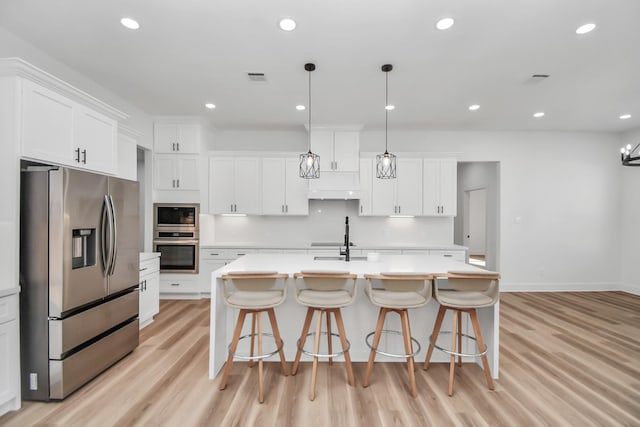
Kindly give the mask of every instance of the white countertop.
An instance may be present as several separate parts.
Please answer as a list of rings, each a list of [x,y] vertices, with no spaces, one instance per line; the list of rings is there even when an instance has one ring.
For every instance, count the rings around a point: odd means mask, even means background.
[[[278,244],[262,244],[254,242],[220,242],[215,244],[211,243],[201,244],[199,248],[204,249],[218,248],[227,249],[247,248],[250,249],[290,249],[313,250],[318,250],[336,248],[340,245],[332,246],[313,246],[309,243],[305,244],[290,244],[286,245]],[[468,248],[464,246],[452,244],[448,245],[430,245],[426,244],[422,245],[412,244],[385,244],[375,245],[371,244],[357,245],[350,247],[354,250],[409,250],[467,250]]]
[[[230,271],[274,271],[291,274],[304,270],[323,270],[346,271],[357,274],[360,278],[367,274],[374,274],[382,272],[412,272],[435,273],[445,273],[450,270],[484,271],[481,268],[452,259],[427,255],[381,255],[379,261],[355,260],[349,262],[337,260],[314,260],[314,255],[302,254],[248,254],[214,271],[213,278],[217,278]]]

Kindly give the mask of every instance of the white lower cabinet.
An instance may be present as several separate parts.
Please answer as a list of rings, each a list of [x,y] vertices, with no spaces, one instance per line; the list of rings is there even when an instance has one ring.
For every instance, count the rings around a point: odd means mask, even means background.
[[[160,274],[160,297],[163,299],[182,299],[199,298],[198,275],[190,274]]]
[[[9,411],[18,409],[20,405],[19,394],[20,389],[19,380],[20,365],[19,364],[19,340],[17,314],[17,295],[10,295],[0,298],[0,415]]]
[[[212,287],[211,273],[216,270],[249,253],[259,252],[255,249],[206,248],[201,248],[199,261],[200,265],[199,270],[199,291],[206,297],[210,297]]]
[[[153,322],[153,317],[159,313],[159,297],[160,285],[159,262],[159,257],[158,257],[140,262],[139,303],[139,324],[141,329]]]

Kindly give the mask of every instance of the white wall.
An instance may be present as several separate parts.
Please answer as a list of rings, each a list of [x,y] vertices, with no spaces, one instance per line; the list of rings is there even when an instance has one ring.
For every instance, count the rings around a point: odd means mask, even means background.
[[[620,242],[621,248],[620,259],[621,279],[622,289],[640,295],[640,275],[637,270],[640,263],[640,167],[621,167],[622,170],[621,185],[620,221],[619,221],[621,232]],[[623,135],[621,145],[631,144],[634,146],[640,142],[640,130]]]

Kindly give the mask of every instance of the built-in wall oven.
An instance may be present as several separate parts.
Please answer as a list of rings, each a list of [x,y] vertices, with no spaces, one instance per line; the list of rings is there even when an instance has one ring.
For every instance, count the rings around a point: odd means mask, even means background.
[[[198,273],[199,243],[199,204],[179,204],[154,204],[154,239],[153,250],[160,253],[160,273]]]

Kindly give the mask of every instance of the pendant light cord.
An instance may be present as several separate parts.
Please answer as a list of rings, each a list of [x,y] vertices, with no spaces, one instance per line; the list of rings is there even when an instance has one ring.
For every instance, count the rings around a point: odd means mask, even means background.
[[[308,151],[311,152],[310,148],[311,132],[311,70],[309,70],[308,73],[308,127],[309,125],[308,134]]]
[[[385,91],[385,153],[388,153],[387,143],[388,139],[388,86],[388,70],[385,74],[386,81],[385,86],[386,90]]]

